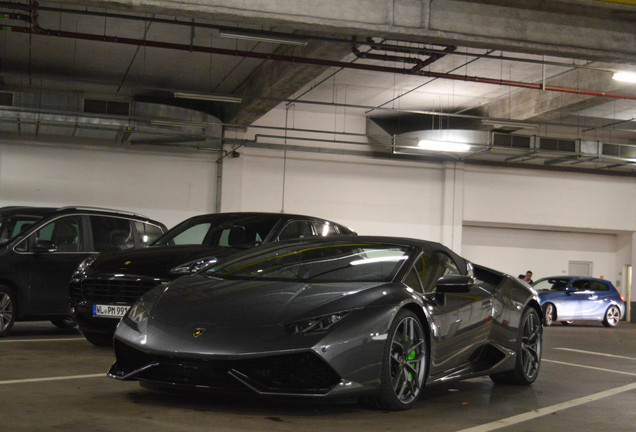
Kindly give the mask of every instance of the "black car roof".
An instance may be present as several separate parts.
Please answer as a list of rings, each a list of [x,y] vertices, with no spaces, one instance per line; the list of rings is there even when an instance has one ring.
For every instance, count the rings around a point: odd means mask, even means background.
[[[354,231],[347,227],[339,223],[326,219],[318,217],[299,214],[287,213],[263,212],[225,212],[221,213],[211,213],[194,216],[185,220],[177,225],[180,225],[185,222],[190,221],[212,219],[222,219],[226,220],[231,218],[242,219],[257,217],[264,217],[275,218],[283,220],[300,219],[298,218],[320,221],[325,221],[354,233]]]
[[[163,223],[151,219],[144,215],[136,213],[112,209],[96,207],[76,206],[54,207],[17,206],[7,206],[3,207],[0,207],[0,215],[28,213],[31,214],[40,215],[44,217],[69,213],[84,213],[93,214],[116,215],[125,216],[130,218],[134,218],[151,222],[161,226],[165,227]]]

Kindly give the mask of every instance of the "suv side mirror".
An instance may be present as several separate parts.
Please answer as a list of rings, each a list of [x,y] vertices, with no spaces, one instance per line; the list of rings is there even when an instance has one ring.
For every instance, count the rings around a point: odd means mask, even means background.
[[[53,242],[49,241],[42,240],[38,240],[34,246],[33,251],[33,252],[38,253],[52,253],[57,251],[57,247]]]
[[[439,293],[465,293],[469,291],[474,284],[474,280],[471,276],[457,275],[448,275],[442,277],[438,279],[436,286],[436,291]]]

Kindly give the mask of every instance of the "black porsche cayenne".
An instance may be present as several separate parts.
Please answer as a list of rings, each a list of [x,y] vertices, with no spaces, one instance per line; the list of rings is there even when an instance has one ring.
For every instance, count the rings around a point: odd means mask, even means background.
[[[339,224],[323,219],[295,214],[242,212],[199,215],[191,218],[174,227],[150,246],[126,251],[104,253],[89,257],[81,263],[72,277],[70,285],[70,307],[73,318],[88,341],[97,345],[110,345],[116,325],[138,298],[147,291],[161,284],[191,273],[242,250],[277,241],[336,235],[355,235],[355,232]]]

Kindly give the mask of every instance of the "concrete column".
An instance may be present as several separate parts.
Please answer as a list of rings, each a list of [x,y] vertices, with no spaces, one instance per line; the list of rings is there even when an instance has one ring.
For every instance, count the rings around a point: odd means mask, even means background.
[[[630,303],[628,309],[627,321],[632,322],[636,322],[636,232],[632,232],[632,236],[631,259],[631,278],[628,277],[626,279],[628,282],[631,279],[631,284],[625,287],[625,292],[629,293],[628,298]]]
[[[441,243],[450,248],[457,253],[461,255],[462,235],[463,209],[464,173],[464,164],[460,162],[445,162],[444,165],[442,203]]]
[[[244,159],[239,157],[226,156],[220,163],[223,165],[218,167],[221,174],[221,178],[216,180],[221,182],[221,187],[216,189],[220,191],[220,196],[217,192],[217,211],[226,212],[242,210],[242,195],[243,163]]]

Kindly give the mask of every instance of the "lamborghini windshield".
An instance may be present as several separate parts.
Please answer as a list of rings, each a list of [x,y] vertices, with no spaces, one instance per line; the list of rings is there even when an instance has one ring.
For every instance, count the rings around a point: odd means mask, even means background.
[[[372,281],[387,282],[392,281],[402,265],[409,257],[410,248],[387,244],[306,242],[282,245],[244,254],[237,258],[227,260],[203,272],[204,275],[225,279],[241,279],[328,282]]]

